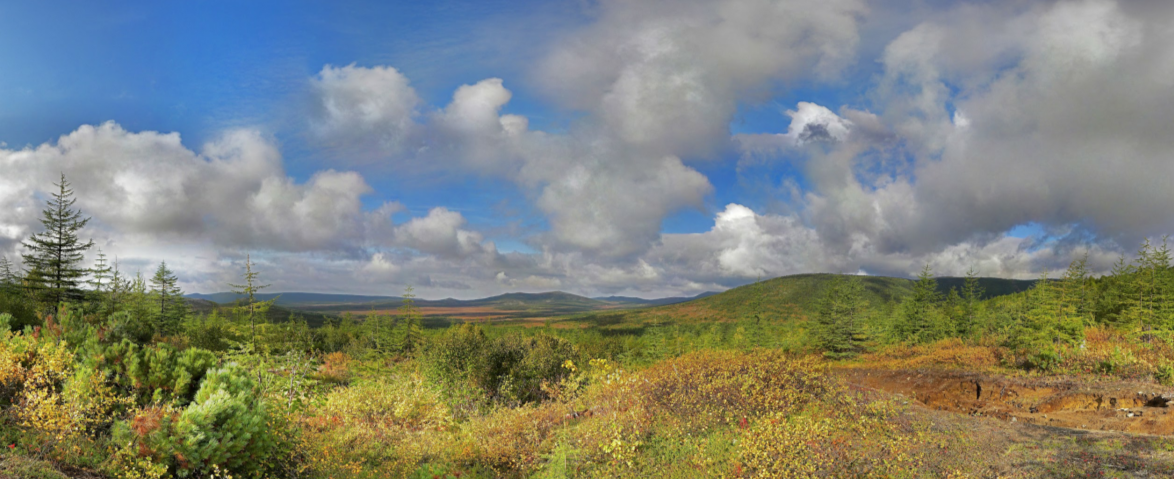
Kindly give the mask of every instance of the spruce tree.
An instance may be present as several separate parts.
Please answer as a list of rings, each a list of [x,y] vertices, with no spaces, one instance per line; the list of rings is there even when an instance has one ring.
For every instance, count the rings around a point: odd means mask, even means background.
[[[112,267],[107,262],[107,257],[101,249],[98,249],[94,266],[90,268],[91,278],[88,282],[95,293],[101,293],[106,289],[110,289],[111,281]]]
[[[863,350],[864,333],[863,328],[866,305],[863,295],[863,285],[858,277],[847,278],[843,275],[836,275],[829,283],[819,304],[816,316],[816,328],[815,335],[819,347],[825,351],[825,355],[836,358],[854,355]]]
[[[1036,366],[1045,369],[1049,367],[1048,361],[1057,360],[1056,344],[1077,344],[1084,336],[1083,321],[1075,313],[1075,307],[1064,302],[1064,283],[1058,284],[1048,278],[1046,270],[1031,290],[1026,293],[1027,307],[1018,331],[1010,339],[1010,346],[1017,348],[1035,358]]]
[[[979,305],[982,297],[985,293],[979,282],[976,272],[972,268],[967,272],[961,293],[961,305],[962,313],[957,324],[958,328],[958,333],[963,336],[967,336],[975,332],[978,328],[977,320]]]
[[[1087,254],[1071,262],[1061,282],[1060,293],[1060,307],[1058,314],[1062,322],[1073,320],[1086,324],[1091,324],[1093,319],[1092,312],[1092,302],[1088,284],[1089,274],[1087,267]]]
[[[151,292],[155,297],[157,318],[157,331],[165,335],[174,332],[187,312],[187,306],[182,296],[182,292],[178,286],[178,278],[167,267],[165,261],[160,264],[151,280],[153,288]]]
[[[897,335],[900,340],[909,341],[917,343],[928,342],[944,338],[952,332],[953,328],[948,325],[940,310],[941,295],[937,290],[937,283],[927,263],[919,275],[918,280],[914,285],[912,294],[906,298],[902,303],[901,317],[897,324]]]
[[[1152,327],[1167,328],[1174,325],[1174,312],[1171,307],[1170,294],[1171,272],[1170,268],[1171,254],[1168,244],[1169,236],[1162,238],[1161,245],[1150,245],[1148,239],[1146,243],[1147,248],[1142,247],[1144,254],[1139,254],[1138,262],[1139,270],[1138,281],[1141,299],[1139,305],[1143,310],[1144,324]]]
[[[1126,261],[1123,254],[1114,265],[1104,287],[1104,292],[1101,296],[1097,307],[1098,315],[1103,321],[1123,329],[1131,327],[1138,318],[1136,311],[1138,293],[1135,279],[1137,270],[1136,266]]]
[[[28,251],[23,257],[26,267],[34,273],[29,275],[30,285],[54,311],[61,302],[80,299],[82,294],[78,287],[87,271],[82,265],[85,251],[93,246],[93,240],[82,242],[77,233],[89,223],[90,218],[83,218],[81,211],[72,209],[76,200],[63,173],[60,182],[54,184],[59,188],[42,214],[41,222],[45,229],[42,233],[32,235],[23,245]]]
[[[423,341],[423,330],[419,311],[414,302],[414,290],[412,286],[408,286],[403,295],[403,301],[398,313],[404,318],[400,322],[400,350],[405,353],[410,353],[417,349]]]
[[[117,310],[125,303],[126,297],[130,292],[132,283],[131,279],[124,276],[120,270],[119,260],[116,257],[111,267],[110,282],[108,300],[108,310],[112,312]]]
[[[87,282],[92,289],[91,300],[99,309],[108,312],[107,308],[109,305],[109,291],[112,285],[112,267],[107,261],[107,256],[103,253],[101,249],[98,249],[94,265],[90,269],[91,279]]]
[[[6,256],[0,256],[0,292],[12,294],[18,289],[20,282],[20,278],[17,272],[17,269]]]
[[[119,291],[114,308],[115,313],[111,316],[114,329],[118,335],[141,344],[149,343],[158,332],[157,318],[158,304],[149,290],[148,280],[139,272],[125,280],[118,281]]]

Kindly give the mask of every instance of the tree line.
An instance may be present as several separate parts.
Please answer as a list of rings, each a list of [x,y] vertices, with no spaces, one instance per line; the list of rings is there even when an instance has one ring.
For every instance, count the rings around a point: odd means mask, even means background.
[[[1174,333],[1174,270],[1171,266],[1171,251],[1166,237],[1159,242],[1145,241],[1132,259],[1121,257],[1109,275],[1094,276],[1088,268],[1086,256],[1075,259],[1058,279],[1044,271],[1030,290],[984,300],[982,288],[974,271],[968,272],[962,288],[942,294],[928,265],[922,270],[908,295],[894,303],[871,307],[866,300],[862,283],[857,276],[837,275],[824,290],[814,316],[811,330],[814,343],[830,357],[852,356],[864,351],[870,343],[894,343],[923,344],[949,338],[992,340],[1024,354],[1029,363],[1054,361],[1063,347],[1079,347],[1087,327],[1099,326],[1158,335]]]

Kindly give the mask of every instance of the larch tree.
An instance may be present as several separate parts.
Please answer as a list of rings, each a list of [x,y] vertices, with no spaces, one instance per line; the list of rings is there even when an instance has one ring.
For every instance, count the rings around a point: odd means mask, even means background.
[[[23,244],[28,252],[23,255],[24,263],[31,272],[29,276],[30,287],[36,291],[43,301],[55,310],[61,302],[80,299],[82,295],[79,285],[89,271],[82,266],[85,252],[94,245],[92,239],[84,242],[77,235],[91,219],[83,216],[80,210],[72,209],[76,200],[63,173],[59,183],[54,183],[58,190],[42,213],[41,222],[45,229],[43,233],[35,233]]]
[[[250,322],[252,348],[256,351],[256,319],[258,314],[265,315],[277,298],[266,301],[256,301],[256,294],[261,290],[270,286],[259,282],[259,272],[254,269],[251,259],[251,255],[246,255],[245,270],[243,277],[243,284],[230,284],[234,293],[244,296],[243,300],[246,304],[237,307],[246,311]]]

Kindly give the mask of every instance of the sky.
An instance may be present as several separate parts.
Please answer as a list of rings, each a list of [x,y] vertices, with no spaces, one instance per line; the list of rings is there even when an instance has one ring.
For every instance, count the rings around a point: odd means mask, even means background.
[[[0,2],[0,254],[16,261],[61,173],[72,183],[80,210],[93,219],[82,234],[118,263],[124,272],[149,274],[164,260],[187,292],[218,292],[237,282],[248,254],[272,290],[396,295],[410,285],[423,298],[474,298],[515,291],[656,297],[698,294],[792,273],[833,272],[910,277],[927,265],[939,276],[1040,277],[1084,256],[1094,271],[1107,272],[1115,260],[1174,229],[1174,2],[1125,1],[607,0],[376,2],[286,2]]]

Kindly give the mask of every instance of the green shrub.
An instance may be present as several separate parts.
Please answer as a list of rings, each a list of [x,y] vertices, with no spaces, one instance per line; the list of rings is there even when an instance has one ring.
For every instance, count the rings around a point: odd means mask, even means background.
[[[541,389],[544,382],[557,383],[570,372],[562,366],[567,361],[579,357],[573,345],[564,339],[541,332],[532,336],[514,333],[490,340],[478,326],[466,324],[452,329],[439,338],[424,356],[425,369],[444,389],[447,397],[459,403],[454,409],[463,410],[480,397],[506,404],[517,405],[546,399],[548,394]]]
[[[562,366],[566,361],[576,359],[574,347],[564,339],[544,334],[527,337],[520,334],[510,334],[497,339],[490,346],[483,363],[474,372],[477,383],[493,397],[510,404],[522,404],[547,399],[547,394],[541,389],[544,382],[557,383],[570,372]]]
[[[0,313],[8,313],[11,317],[9,328],[14,331],[21,331],[27,326],[38,326],[42,324],[41,320],[37,316],[35,309],[31,301],[27,301],[18,295],[0,290]]]
[[[109,317],[110,326],[109,338],[113,341],[127,340],[139,344],[145,344],[151,341],[156,331],[154,323],[150,317],[146,315],[133,313],[129,311],[118,311]]]
[[[190,346],[217,352],[227,351],[231,346],[232,342],[239,342],[246,339],[234,331],[230,323],[217,312],[213,311],[210,315],[197,318],[189,318],[185,325]]]
[[[154,406],[140,410],[131,420],[120,423],[115,429],[115,443],[124,444],[138,457],[149,457],[155,463],[165,465],[170,473],[179,477],[200,476],[216,468],[234,474],[258,477],[265,475],[267,466],[276,466],[275,461],[269,460],[276,450],[277,436],[271,426],[266,404],[256,393],[256,385],[247,373],[235,367],[208,371],[193,401],[184,409]]]
[[[111,373],[115,382],[127,389],[134,391],[139,403],[174,401],[179,407],[191,402],[201,382],[208,370],[216,365],[218,361],[214,353],[198,348],[191,348],[180,351],[166,344],[160,344],[141,347],[126,338],[119,343],[104,347],[97,356],[100,366]]]
[[[1042,371],[1051,371],[1057,368],[1062,360],[1061,355],[1053,350],[1048,349],[1029,355],[1026,360],[1026,366],[1031,369],[1036,369]]]
[[[1158,366],[1154,374],[1154,379],[1159,383],[1166,386],[1170,386],[1174,385],[1174,364],[1167,362]]]

